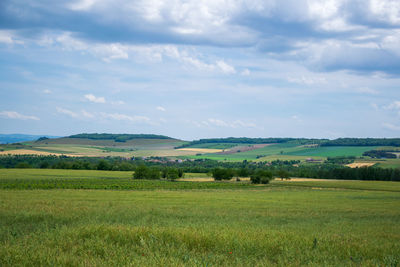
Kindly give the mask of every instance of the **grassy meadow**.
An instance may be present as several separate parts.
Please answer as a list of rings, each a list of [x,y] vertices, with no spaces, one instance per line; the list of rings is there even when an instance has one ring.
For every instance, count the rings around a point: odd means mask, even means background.
[[[310,147],[293,143],[283,143],[281,144],[274,144],[266,146],[262,148],[231,154],[211,154],[188,156],[190,158],[205,158],[217,160],[237,161],[250,160],[255,160],[259,161],[264,160],[274,160],[278,159],[287,160],[304,160],[311,157],[315,159],[319,159],[323,160],[328,157],[347,156],[361,157],[363,152],[378,148],[373,146],[351,147],[340,146],[320,147]],[[202,145],[206,148],[205,144]]]
[[[0,189],[0,266],[214,266],[297,266],[301,265],[336,266],[399,266],[400,259],[400,184],[392,182],[354,181],[295,180],[291,181],[273,181],[270,185],[260,186],[235,182],[213,183],[154,181],[160,183],[152,188],[121,190],[113,189],[59,189],[55,188],[28,190]],[[125,182],[134,184],[130,172],[0,169],[0,182],[17,180],[34,181],[87,181],[110,180],[118,184]],[[231,187],[200,188],[194,184],[225,184]],[[208,178],[203,175],[189,174],[187,178]],[[174,188],[174,184],[192,184],[188,187]],[[160,187],[161,182],[169,186]]]

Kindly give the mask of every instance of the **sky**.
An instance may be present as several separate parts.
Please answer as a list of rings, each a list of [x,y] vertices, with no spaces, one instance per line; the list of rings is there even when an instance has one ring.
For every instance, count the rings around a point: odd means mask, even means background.
[[[80,133],[149,133],[166,135],[187,140],[217,137],[297,137],[320,138],[359,137],[400,137],[400,1],[396,0],[137,0],[130,1],[113,0],[1,0],[0,5],[0,134],[17,133],[65,136]]]

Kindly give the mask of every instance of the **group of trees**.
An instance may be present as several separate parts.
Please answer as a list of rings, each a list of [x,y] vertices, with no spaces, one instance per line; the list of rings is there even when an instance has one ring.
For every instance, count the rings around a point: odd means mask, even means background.
[[[290,173],[284,169],[280,169],[273,171],[270,169],[264,168],[260,168],[253,170],[246,168],[235,169],[223,168],[219,167],[212,170],[212,174],[213,178],[217,181],[224,180],[230,180],[234,177],[240,179],[239,177],[250,177],[250,182],[257,184],[266,184],[275,177],[278,177],[282,179],[289,179]]]
[[[161,169],[156,167],[148,167],[144,165],[141,165],[136,168],[134,173],[133,176],[134,179],[152,179],[150,180],[158,179],[162,178],[170,180],[175,180],[184,176],[184,173],[182,169],[180,169],[172,167],[165,167]]]
[[[74,157],[58,156],[36,156],[18,155],[16,156],[0,156],[0,168],[42,168],[65,169],[109,170],[122,171],[137,171],[139,174],[144,165],[146,175],[140,175],[136,177],[156,179],[161,178],[172,179],[177,176],[180,177],[185,173],[211,173],[216,180],[232,179],[234,177],[254,177],[252,181],[257,182],[261,174],[260,170],[264,170],[272,173],[272,176],[284,179],[288,177],[297,177],[331,179],[377,180],[388,181],[400,181],[400,169],[386,169],[375,167],[351,168],[343,166],[343,162],[354,160],[350,158],[330,158],[325,164],[305,165],[298,165],[296,161],[290,161],[254,162],[243,161],[241,162],[220,162],[213,160],[200,160],[179,162],[175,161],[159,160],[128,159],[116,157],[97,158],[87,157],[78,158]],[[157,170],[157,176],[155,171],[150,170]]]
[[[396,154],[394,154],[390,151],[380,150],[371,150],[363,153],[363,156],[368,156],[372,158],[397,158]]]
[[[326,141],[326,142],[321,143],[321,146],[400,146],[400,138],[338,138],[338,139]]]

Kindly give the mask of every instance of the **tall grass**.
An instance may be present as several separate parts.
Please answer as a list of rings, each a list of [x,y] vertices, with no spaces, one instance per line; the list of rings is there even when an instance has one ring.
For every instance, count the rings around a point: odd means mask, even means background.
[[[393,192],[383,192],[321,189],[312,191],[308,188],[274,186],[257,190],[163,191],[52,190],[0,190],[0,266],[7,266],[214,266],[267,266],[271,265],[288,266],[310,265],[339,266],[396,266],[400,261],[400,209],[400,194]]]

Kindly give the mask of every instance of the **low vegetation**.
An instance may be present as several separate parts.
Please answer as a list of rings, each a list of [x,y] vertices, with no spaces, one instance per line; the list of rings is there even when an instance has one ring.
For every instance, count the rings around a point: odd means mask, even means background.
[[[322,266],[397,266],[400,261],[400,227],[399,192],[389,192],[388,188],[399,188],[399,183],[359,181],[272,181],[267,185],[253,185],[249,183],[223,182],[198,183],[132,179],[131,172],[94,171],[3,169],[0,173],[0,180],[18,184],[18,180],[48,180],[50,184],[65,180],[74,181],[84,180],[86,184],[95,184],[99,181],[111,181],[117,185],[126,183],[147,185],[139,190],[117,190],[113,187],[94,190],[66,190],[62,189],[44,190],[28,190],[0,189],[0,266],[9,266],[193,266],[299,266],[303,265]],[[187,190],[195,186],[200,190]]]

